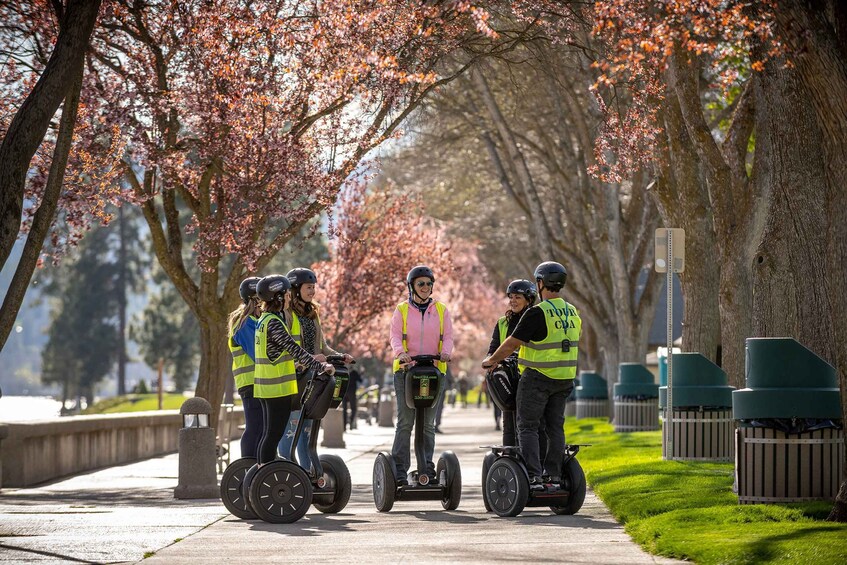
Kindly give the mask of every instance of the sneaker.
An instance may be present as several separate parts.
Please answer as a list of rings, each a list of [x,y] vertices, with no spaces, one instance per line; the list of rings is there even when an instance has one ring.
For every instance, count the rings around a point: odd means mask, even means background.
[[[545,489],[544,483],[542,478],[537,476],[532,476],[534,477],[530,477],[529,483],[531,491],[544,491]]]
[[[401,478],[396,479],[396,482],[397,486],[408,486],[409,484],[408,479],[405,477]]]
[[[436,426],[434,429],[434,432],[437,433],[443,433],[440,427]]]

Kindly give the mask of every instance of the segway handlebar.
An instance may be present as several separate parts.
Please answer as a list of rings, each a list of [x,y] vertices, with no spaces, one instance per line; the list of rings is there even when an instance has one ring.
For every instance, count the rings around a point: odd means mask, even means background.
[[[432,365],[439,361],[440,361],[440,355],[416,355],[411,357],[412,363],[405,364],[401,364],[401,367],[408,368],[412,366],[419,365]]]
[[[326,355],[327,362],[336,365],[343,365],[345,357],[344,355]],[[355,365],[355,359],[350,363]]]

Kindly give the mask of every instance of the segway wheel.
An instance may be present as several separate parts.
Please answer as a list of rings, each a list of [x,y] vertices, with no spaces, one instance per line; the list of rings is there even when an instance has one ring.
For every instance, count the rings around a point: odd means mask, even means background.
[[[250,498],[253,509],[257,516],[266,522],[275,523],[294,523],[305,515],[311,505],[313,492],[311,483],[307,474],[297,465],[287,461],[276,461],[260,467],[250,485]]]
[[[569,489],[570,494],[567,505],[563,506],[551,506],[551,510],[558,515],[573,515],[581,509],[585,499],[587,487],[584,472],[580,464],[575,458],[571,458],[563,468],[563,488]]]
[[[373,491],[374,501],[376,508],[379,512],[388,512],[392,509],[395,499],[397,485],[394,473],[394,466],[392,461],[385,454],[381,453],[377,457],[374,465],[373,478]]]
[[[351,495],[352,487],[352,483],[349,470],[343,460],[339,457],[335,455],[320,455],[319,457],[324,473],[327,478],[327,485],[335,490],[335,494],[331,503],[327,504],[314,503],[315,508],[324,513],[337,513],[344,509],[348,503]]]
[[[255,463],[247,470],[240,488],[243,496],[247,502],[247,506],[252,510],[253,506],[250,489],[253,480],[259,468]]]
[[[488,452],[484,458],[482,466],[482,475],[481,480],[483,501],[486,512],[491,512],[492,510],[489,500],[488,494],[488,490],[486,487],[486,478],[493,462],[497,459],[497,455],[493,452]]]
[[[489,501],[493,512],[502,517],[514,517],[521,513],[528,502],[529,492],[529,483],[525,472],[517,462],[509,458],[501,457],[492,464],[485,483],[485,487],[488,491]]]
[[[438,460],[436,470],[437,476],[441,476],[442,471],[445,473],[446,483],[441,502],[444,509],[450,511],[455,510],[459,505],[461,498],[461,491],[462,487],[461,476],[461,471],[458,459],[452,451],[445,451]]]
[[[256,516],[248,502],[247,498],[242,491],[242,487],[246,473],[256,463],[256,459],[251,457],[245,457],[232,462],[226,469],[223,474],[220,485],[220,492],[222,501],[227,509],[232,515],[245,520],[256,519]]]

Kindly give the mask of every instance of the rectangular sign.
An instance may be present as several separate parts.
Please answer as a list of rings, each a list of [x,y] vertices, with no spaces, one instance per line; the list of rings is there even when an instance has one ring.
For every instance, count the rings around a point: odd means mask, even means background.
[[[668,251],[668,232],[671,233],[672,250],[673,254],[672,261],[672,272],[677,273],[683,273],[685,264],[685,233],[683,229],[679,228],[658,228],[655,232],[655,256],[654,260],[655,270],[660,273],[667,273]]]

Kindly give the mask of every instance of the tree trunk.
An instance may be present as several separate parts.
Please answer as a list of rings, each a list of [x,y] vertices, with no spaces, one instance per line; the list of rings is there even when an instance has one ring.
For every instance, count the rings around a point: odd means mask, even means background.
[[[73,132],[78,113],[83,69],[82,61],[80,60],[65,100],[47,182],[39,207],[35,214],[19,261],[0,310],[0,350],[4,346],[16,319],[39,258],[44,241],[55,218],[67,163],[73,140]]]
[[[795,0],[786,0],[777,5],[775,12],[779,36],[785,39],[791,49],[790,54],[813,105],[818,125],[823,133],[823,145],[826,165],[827,183],[827,268],[830,290],[828,297],[835,338],[835,364],[839,374],[842,406],[842,422],[847,424],[847,191],[842,187],[847,176],[847,39],[845,32],[847,9],[842,3],[830,0],[824,10],[820,3],[812,4]],[[842,483],[833,509],[828,519],[834,521],[847,522],[847,477],[842,477]],[[843,467],[847,470],[847,448]]]
[[[199,319],[200,331],[200,348],[201,356],[198,381],[194,396],[205,398],[211,405],[210,426],[217,428],[220,408],[226,385],[226,379],[230,377],[231,361],[229,350],[227,346],[227,337],[225,316],[205,316]]]
[[[117,298],[118,298],[119,318],[118,371],[117,394],[126,395],[126,366],[127,362],[126,339],[127,293],[127,282],[126,225],[126,221],[123,207],[119,207],[118,211],[119,219],[119,262]]]
[[[42,74],[12,120],[0,147],[0,267],[4,265],[16,240],[20,227],[27,172],[32,158],[42,141],[53,117],[81,68],[99,11],[101,0],[73,0],[68,3],[60,23],[60,29],[56,44]]]
[[[683,298],[682,351],[699,352],[713,362],[719,362],[718,350],[721,335],[719,297],[720,279],[720,266],[711,205],[708,198],[708,190],[701,177],[699,160],[684,123],[676,97],[670,92],[663,102],[664,137],[659,142],[656,186],[652,191],[666,227],[681,227],[686,232],[686,270],[679,275]]]
[[[763,337],[793,337],[828,361],[834,363],[835,342],[828,299],[830,292],[826,264],[827,232],[820,227],[827,223],[826,199],[822,188],[827,184],[821,134],[808,95],[795,70],[781,69],[782,62],[770,61],[762,74],[757,95],[757,150],[755,182],[765,184],[761,191],[771,195],[766,227],[752,264],[753,300],[752,335]]]
[[[750,268],[750,256],[740,241],[726,243],[721,253],[720,302],[721,334],[721,366],[726,373],[730,385],[740,389],[745,387],[745,340],[752,335],[752,288]]]

